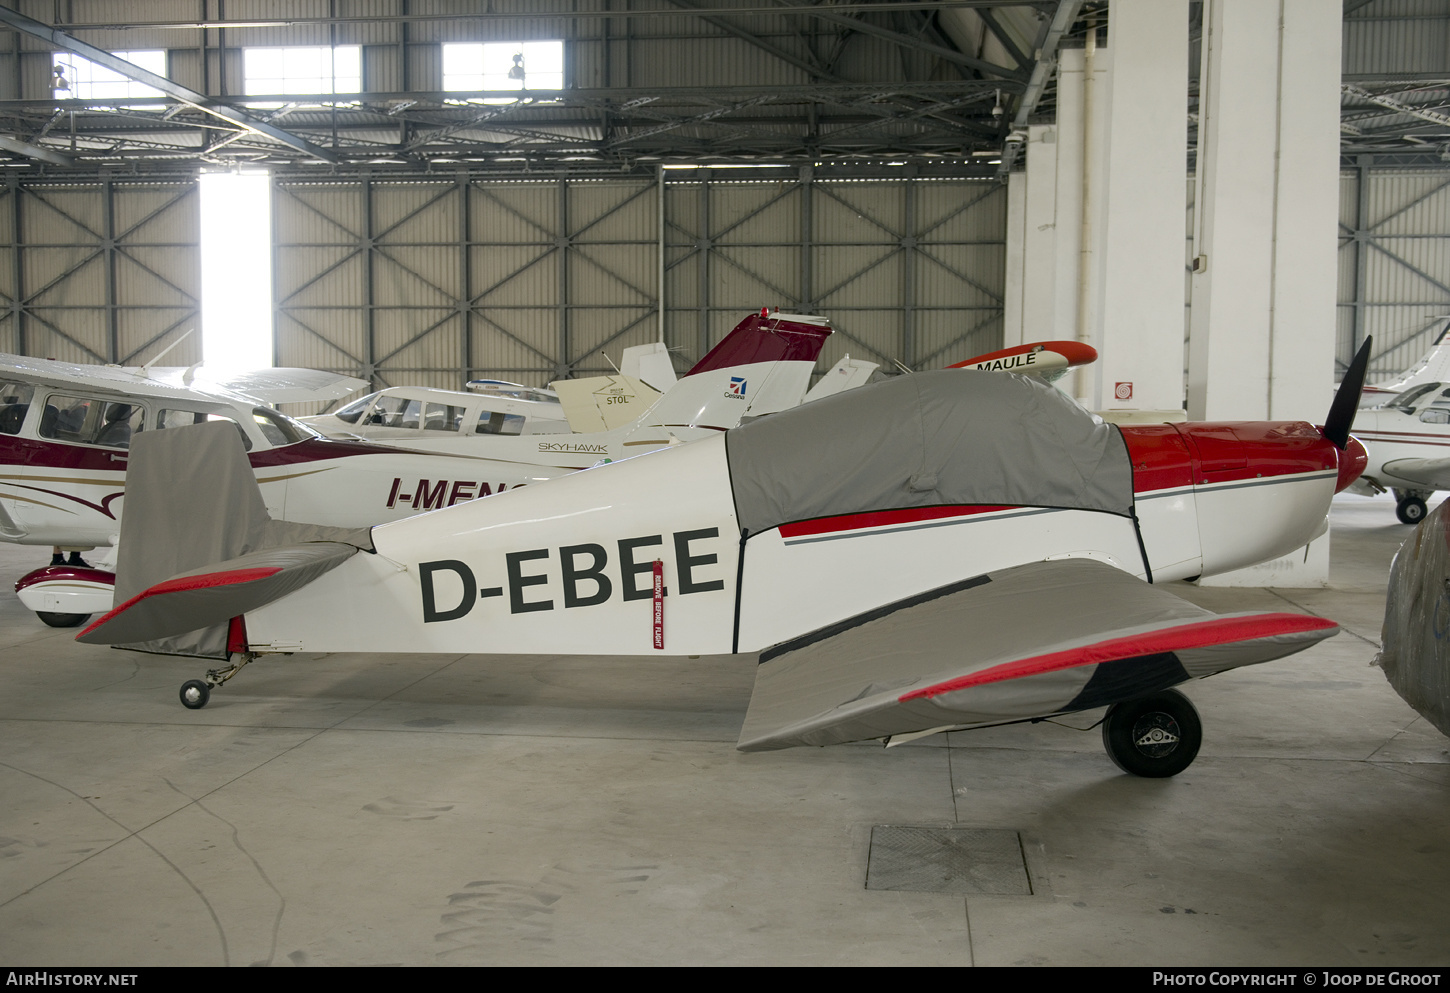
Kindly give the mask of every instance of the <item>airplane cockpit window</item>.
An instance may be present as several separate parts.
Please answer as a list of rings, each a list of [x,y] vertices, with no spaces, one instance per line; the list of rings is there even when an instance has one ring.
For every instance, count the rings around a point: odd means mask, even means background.
[[[253,447],[253,443],[243,427],[234,418],[221,414],[179,409],[162,409],[159,414],[157,424],[159,429],[175,428],[218,421],[228,421],[236,426],[242,439],[245,450],[250,451]]]
[[[259,407],[253,409],[252,413],[254,422],[263,435],[272,446],[280,447],[297,443],[307,439],[320,437],[319,435],[292,419],[274,410]]]
[[[462,421],[465,411],[464,407],[432,402],[426,402],[424,406],[421,427],[425,430],[458,431]]]
[[[33,394],[34,387],[29,384],[6,382],[0,382],[0,433],[13,435],[18,434],[26,416]]]
[[[337,410],[333,415],[339,419],[348,423],[356,424],[364,412],[378,396],[378,393],[371,393],[350,403]]]
[[[1419,421],[1430,424],[1450,424],[1450,407],[1435,404],[1424,409],[1419,416]]]
[[[476,434],[486,434],[512,436],[521,435],[526,418],[521,415],[490,411],[484,410],[480,415],[479,421],[475,430]]]
[[[1402,410],[1408,413],[1413,413],[1419,400],[1434,390],[1440,389],[1446,384],[1438,383],[1423,384],[1402,393],[1386,403],[1384,407]]]
[[[110,402],[96,399],[52,394],[47,400],[47,408],[42,417],[39,432],[42,437],[65,442],[128,449],[132,435],[144,427],[146,413],[143,406],[133,403]]]

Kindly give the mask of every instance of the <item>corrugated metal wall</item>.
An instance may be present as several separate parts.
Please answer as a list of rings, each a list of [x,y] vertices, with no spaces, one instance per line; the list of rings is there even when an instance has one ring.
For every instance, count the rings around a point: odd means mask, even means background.
[[[23,182],[13,175],[0,190],[0,350],[80,362],[143,363],[199,322],[198,184],[191,181],[141,181],[120,179],[79,183],[28,179]],[[168,364],[188,365],[200,359],[200,335],[194,335],[167,356]]]
[[[1346,364],[1365,334],[1374,335],[1371,381],[1398,373],[1418,359],[1450,319],[1450,173],[1443,171],[1373,171],[1365,169],[1344,173],[1341,180],[1337,359]]]
[[[380,385],[427,384],[456,388],[465,378],[490,375],[541,384],[555,377],[606,372],[625,347],[659,338],[659,186],[651,181],[570,179],[486,181],[461,178],[436,180],[280,179],[274,196],[278,362],[371,375]],[[703,174],[668,180],[665,190],[665,338],[685,370],[748,313],[763,306],[825,314],[840,330],[826,353],[827,364],[846,352],[891,366],[936,367],[1000,345],[1004,272],[1005,190],[994,182],[946,181],[739,180]]]

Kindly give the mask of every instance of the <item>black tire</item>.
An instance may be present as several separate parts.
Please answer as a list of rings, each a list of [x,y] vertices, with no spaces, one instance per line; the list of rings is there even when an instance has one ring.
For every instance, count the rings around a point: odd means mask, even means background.
[[[1165,778],[1178,774],[1191,764],[1201,745],[1202,729],[1199,717],[1191,702],[1180,692],[1171,689],[1150,696],[1113,705],[1109,709],[1102,725],[1103,742],[1109,756],[1118,767],[1129,774],[1151,778]]]
[[[1398,502],[1396,510],[1397,517],[1401,523],[1409,525],[1417,525],[1423,520],[1427,513],[1427,506],[1425,501],[1416,497],[1408,497]]]
[[[90,614],[82,614],[36,611],[37,617],[50,627],[65,628],[79,626],[89,618]]]
[[[179,695],[183,705],[189,709],[200,709],[206,705],[209,699],[210,687],[205,681],[193,679],[186,682],[182,685]]]

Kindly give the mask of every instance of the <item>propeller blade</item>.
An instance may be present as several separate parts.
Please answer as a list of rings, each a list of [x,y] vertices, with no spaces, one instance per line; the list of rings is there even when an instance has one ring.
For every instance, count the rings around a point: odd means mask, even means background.
[[[1324,437],[1342,451],[1346,448],[1356,414],[1362,389],[1366,376],[1372,337],[1366,336],[1343,379],[1334,399],[1322,430]]]

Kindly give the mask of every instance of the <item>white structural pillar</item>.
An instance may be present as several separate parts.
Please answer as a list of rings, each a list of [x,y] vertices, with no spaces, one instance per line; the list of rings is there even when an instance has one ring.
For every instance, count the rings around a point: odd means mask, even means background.
[[[1007,298],[1004,309],[1004,347],[1050,339],[1077,337],[1070,327],[1065,334],[1058,323],[1058,310],[1069,311],[1066,305],[1059,307],[1057,271],[1057,151],[1055,126],[1030,125],[1025,148],[1026,171],[1010,174],[1008,192]]]
[[[1189,418],[1213,420],[1272,419],[1324,421],[1333,379],[1337,261],[1339,75],[1342,13],[1338,5],[1318,0],[1206,0],[1193,239],[1194,272],[1190,279]],[[1328,574],[1327,538],[1280,561],[1212,580],[1214,585],[1324,585]]]
[[[1338,132],[1341,12],[1338,6],[1318,0],[1208,0],[1205,10],[1204,55],[1193,249],[1196,269],[1190,280],[1189,416],[1193,419],[1324,419],[1333,377],[1338,196]]]
[[[1180,411],[1184,400],[1185,236],[1185,167],[1187,146],[1188,0],[1113,0],[1111,7],[1111,59],[1105,87],[1099,97],[1106,141],[1102,174],[1092,182],[1102,202],[1097,329],[1098,362],[1090,396],[1092,409]]]

